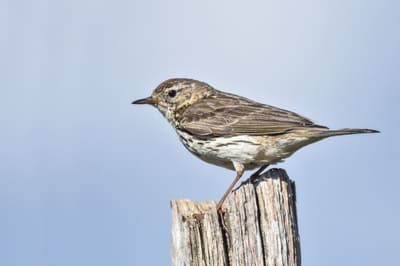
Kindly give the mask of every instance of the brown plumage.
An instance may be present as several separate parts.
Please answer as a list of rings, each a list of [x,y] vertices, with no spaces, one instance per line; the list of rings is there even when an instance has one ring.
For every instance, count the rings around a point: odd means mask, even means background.
[[[304,117],[293,112],[268,105],[262,104],[240,96],[216,90],[206,83],[191,79],[171,79],[162,83],[155,89],[150,97],[132,102],[136,104],[150,104],[154,106],[162,113],[175,129],[186,148],[200,159],[213,164],[235,170],[237,175],[217,206],[219,210],[223,202],[245,170],[260,168],[254,175],[259,175],[269,165],[279,162],[288,157],[302,147],[330,136],[366,133],[377,133],[378,131],[370,129],[347,129],[331,130],[324,126],[316,124]]]
[[[318,125],[308,119],[293,112],[278,108],[269,105],[261,104],[245,98],[230,94],[215,91],[212,94],[193,104],[184,111],[180,120],[180,127],[190,132],[195,135],[212,137],[246,135],[255,136],[274,135],[283,134],[297,129],[306,128],[326,128],[326,127]]]

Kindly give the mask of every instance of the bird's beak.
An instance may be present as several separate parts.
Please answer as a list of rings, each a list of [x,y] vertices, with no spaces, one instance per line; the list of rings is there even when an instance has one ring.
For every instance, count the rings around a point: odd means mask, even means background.
[[[131,103],[133,104],[146,104],[155,105],[155,102],[151,96],[146,98],[136,100]]]

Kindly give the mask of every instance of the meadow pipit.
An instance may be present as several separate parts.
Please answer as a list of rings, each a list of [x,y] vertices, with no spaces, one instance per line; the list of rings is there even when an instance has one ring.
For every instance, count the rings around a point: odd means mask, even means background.
[[[326,127],[314,123],[310,120],[293,112],[268,105],[259,103],[243,97],[217,90],[203,82],[191,79],[178,78],[166,80],[155,89],[150,97],[134,101],[133,104],[149,104],[154,106],[159,110],[175,129],[181,141],[188,150],[203,161],[237,171],[236,177],[222,197],[217,206],[218,211],[227,196],[241,177],[244,171],[259,168],[252,176],[258,176],[269,165],[280,162],[302,147],[331,136],[365,133],[377,133],[378,131],[370,129],[346,129],[331,130]]]

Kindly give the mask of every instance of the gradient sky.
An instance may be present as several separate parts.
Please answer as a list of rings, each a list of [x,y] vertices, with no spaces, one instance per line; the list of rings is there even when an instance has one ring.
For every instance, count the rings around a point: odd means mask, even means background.
[[[331,265],[393,265],[398,262],[400,231],[399,161],[400,37],[400,1],[343,0],[331,1],[121,1],[86,0],[34,1],[0,1],[0,162],[0,266],[137,265],[169,265],[170,219],[169,201],[173,199],[218,200],[233,179],[234,172],[204,163],[186,151],[170,126],[156,110],[148,106],[132,106],[132,100],[148,96],[159,83],[170,77],[188,77],[203,80],[217,88],[297,112],[331,128],[352,127],[379,129],[381,134],[336,137],[306,147],[278,166],[285,169],[297,185],[298,211],[303,264],[308,266]]]

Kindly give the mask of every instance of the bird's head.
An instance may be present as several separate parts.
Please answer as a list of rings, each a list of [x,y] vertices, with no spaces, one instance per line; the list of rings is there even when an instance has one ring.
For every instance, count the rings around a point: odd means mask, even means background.
[[[149,104],[155,106],[170,122],[178,117],[183,113],[185,109],[200,100],[210,95],[213,90],[209,85],[203,82],[191,79],[177,78],[179,79],[170,79],[163,82],[153,91],[152,95],[146,98],[133,101],[132,104]]]

